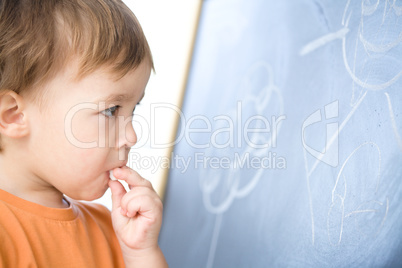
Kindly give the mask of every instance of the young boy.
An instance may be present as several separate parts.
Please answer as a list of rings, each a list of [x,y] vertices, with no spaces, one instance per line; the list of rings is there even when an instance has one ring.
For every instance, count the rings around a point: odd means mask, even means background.
[[[141,28],[132,12],[119,0],[0,0],[0,219],[0,267],[167,267],[166,263],[157,241],[161,225],[162,204],[150,183],[126,166],[129,149],[136,143],[136,135],[130,121],[136,104],[141,100],[153,66],[151,53]],[[102,196],[109,186],[111,188],[113,207],[111,214],[104,206],[74,200],[93,200]],[[112,171],[117,179],[126,180],[132,191],[126,192],[120,182],[111,180],[108,174]]]

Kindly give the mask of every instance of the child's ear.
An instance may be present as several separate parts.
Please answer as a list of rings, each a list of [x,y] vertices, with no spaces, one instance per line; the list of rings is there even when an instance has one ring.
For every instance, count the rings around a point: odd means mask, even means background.
[[[11,90],[7,90],[0,93],[0,134],[13,138],[18,138],[26,136],[29,132],[28,123],[24,114],[24,99],[18,94]]]

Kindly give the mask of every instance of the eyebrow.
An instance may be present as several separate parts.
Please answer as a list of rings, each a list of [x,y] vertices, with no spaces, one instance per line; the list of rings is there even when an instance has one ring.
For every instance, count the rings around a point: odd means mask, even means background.
[[[112,94],[105,98],[101,99],[98,100],[98,102],[102,101],[108,103],[116,102],[127,101],[127,100],[129,101],[133,99],[134,97],[134,96],[126,94]],[[139,104],[143,98],[144,98],[145,92],[144,93],[138,102]]]
[[[133,98],[133,97],[126,94],[113,94],[104,99],[102,100],[108,103],[113,102],[119,102],[125,100],[129,100]]]

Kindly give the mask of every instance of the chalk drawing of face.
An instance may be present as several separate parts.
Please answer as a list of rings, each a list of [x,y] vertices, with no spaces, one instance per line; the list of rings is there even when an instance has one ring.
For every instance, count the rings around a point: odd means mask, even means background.
[[[400,120],[397,120],[400,101],[400,96],[393,97],[394,92],[400,90],[402,71],[402,27],[401,23],[402,5],[397,5],[396,0],[371,0],[354,1],[348,0],[341,20],[342,28],[334,32],[331,32],[312,41],[303,46],[299,52],[299,56],[305,56],[330,42],[340,39],[342,43],[342,59],[347,72],[353,81],[349,115],[344,118],[339,128],[339,134],[348,126],[348,122],[367,96],[374,91],[381,91],[385,96],[387,103],[391,125],[397,145],[402,152],[402,141],[400,133],[401,125]],[[354,154],[358,153],[368,145],[364,144],[354,150],[342,167],[341,171],[338,175],[333,191],[332,202],[329,209],[327,225],[329,241],[334,245],[339,244],[342,238],[343,221],[352,216],[356,219],[356,226],[361,222],[365,222],[365,218],[374,217],[381,222],[380,227],[385,222],[388,206],[388,200],[366,200],[356,207],[345,209],[348,200],[347,196],[348,175],[342,170],[348,166],[348,161],[355,158]],[[312,220],[312,244],[315,240],[315,229],[313,204],[310,196],[310,209]],[[318,164],[317,160],[312,168],[307,171],[307,180],[309,188],[310,177]],[[380,215],[379,211],[386,215],[382,219]],[[359,230],[363,230],[360,225]]]
[[[400,0],[398,5],[396,0],[373,1],[367,0],[362,0],[359,9],[350,6],[352,0],[348,0],[344,12],[342,20],[342,24],[345,28],[350,30],[342,37],[342,42],[343,60],[347,71],[353,80],[351,105],[353,106],[358,103],[364,98],[367,90],[372,91],[384,91],[388,105],[389,112],[393,130],[399,148],[402,152],[402,139],[399,130],[401,126],[397,121],[393,106],[393,96],[387,92],[390,86],[397,84],[396,88],[400,90],[402,82],[402,6]],[[353,31],[348,28],[352,28],[352,22],[355,26]]]
[[[203,194],[203,199],[204,205],[208,212],[215,214],[221,214],[228,210],[235,199],[243,198],[249,195],[258,183],[264,172],[264,168],[255,168],[248,166],[251,159],[255,157],[262,157],[267,155],[280,130],[280,123],[276,128],[274,133],[252,133],[247,136],[248,142],[244,140],[244,131],[239,136],[237,132],[236,137],[242,139],[242,146],[235,148],[228,147],[219,149],[212,146],[204,152],[207,157],[215,157],[219,159],[227,158],[227,165],[220,168],[212,168],[208,165],[199,169],[199,177],[200,187]],[[234,129],[238,129],[239,124],[245,124],[249,121],[249,126],[255,128],[261,129],[265,127],[265,123],[264,118],[270,120],[272,115],[282,115],[284,108],[283,100],[280,90],[273,84],[273,71],[271,66],[265,62],[261,61],[253,65],[246,74],[240,84],[239,96],[243,95],[242,100],[235,109],[231,109],[227,114],[233,121]],[[228,124],[221,120],[222,123],[215,124],[214,129],[227,128]],[[225,142],[227,137],[223,137],[221,142]],[[248,120],[254,116],[255,120]]]
[[[350,0],[346,4],[342,20],[342,25],[349,30],[342,39],[343,60],[347,71],[355,83],[363,89],[375,91],[383,90],[392,85],[400,79],[402,75],[402,23],[401,19],[402,11],[402,5],[398,6],[395,0],[376,1],[362,0],[360,6],[352,6]],[[362,89],[358,93],[354,87],[352,103],[362,94]]]

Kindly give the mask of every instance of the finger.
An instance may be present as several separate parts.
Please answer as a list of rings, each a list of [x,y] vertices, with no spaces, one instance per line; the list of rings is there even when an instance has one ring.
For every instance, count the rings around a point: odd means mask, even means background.
[[[133,200],[139,196],[145,195],[150,197],[155,200],[159,199],[159,198],[155,192],[151,189],[147,187],[143,187],[137,186],[139,187],[135,187],[130,191],[126,194],[125,194],[121,200],[121,208],[125,211],[127,211],[127,205],[132,202],[133,202]]]
[[[114,181],[110,180],[109,182],[109,186],[111,190],[112,194],[112,209],[113,211],[120,207],[121,207],[121,201],[123,197],[126,193],[126,191],[121,183],[117,181]]]
[[[159,204],[156,200],[151,197],[147,195],[139,195],[141,196],[137,196],[131,200],[132,201],[127,204],[127,217],[134,217],[137,213],[142,216],[149,219],[155,219],[156,215],[160,215],[159,214],[161,210]]]
[[[131,187],[142,186],[147,187],[153,189],[151,183],[147,180],[140,176],[137,172],[130,168],[126,166],[123,167],[114,169],[113,173],[116,178],[117,179],[121,180],[125,180]]]

